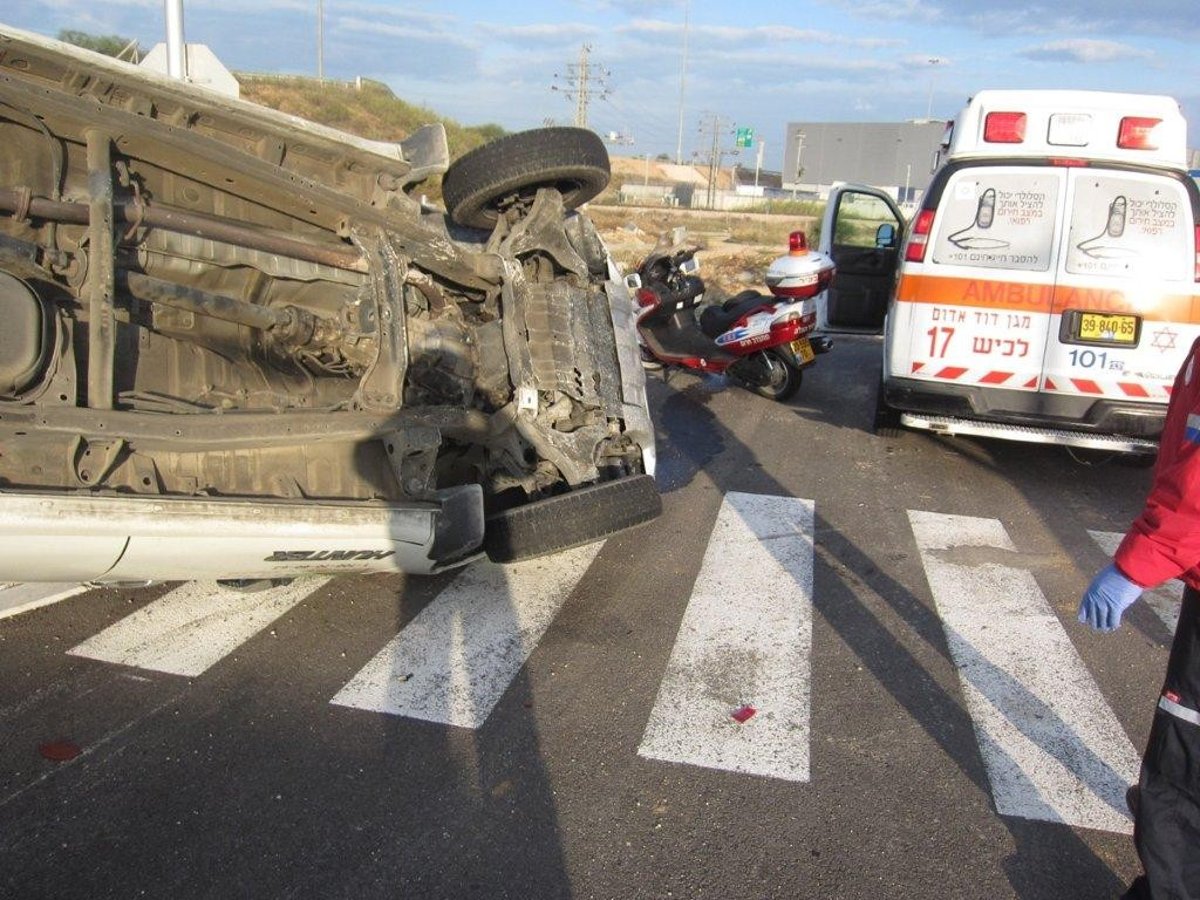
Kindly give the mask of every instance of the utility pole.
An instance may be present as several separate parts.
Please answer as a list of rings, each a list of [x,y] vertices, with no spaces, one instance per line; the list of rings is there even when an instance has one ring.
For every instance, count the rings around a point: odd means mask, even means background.
[[[700,132],[709,134],[711,146],[708,161],[709,174],[708,179],[708,188],[706,196],[706,206],[710,209],[714,208],[717,195],[717,182],[723,155],[736,151],[722,150],[719,145],[722,132],[728,130],[728,122],[716,114],[709,114],[701,123]]]
[[[581,47],[578,63],[568,65],[568,72],[563,77],[563,86],[552,85],[552,90],[562,92],[567,98],[575,103],[574,126],[588,128],[588,106],[591,98],[606,99],[609,95],[609,89],[604,80],[611,72],[588,61],[592,46],[585,43]],[[561,77],[556,73],[554,79]]]

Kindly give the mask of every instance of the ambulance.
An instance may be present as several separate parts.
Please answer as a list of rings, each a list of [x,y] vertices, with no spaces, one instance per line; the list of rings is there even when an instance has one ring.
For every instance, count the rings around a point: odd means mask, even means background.
[[[895,260],[895,278],[883,316],[883,363],[878,395],[877,428],[902,426],[939,432],[1153,454],[1175,374],[1200,328],[1200,195],[1187,170],[1186,123],[1175,100],[1163,96],[1052,90],[978,92],[950,127],[942,156],[911,225],[878,225],[875,252]],[[830,215],[851,211],[845,197],[832,197]]]

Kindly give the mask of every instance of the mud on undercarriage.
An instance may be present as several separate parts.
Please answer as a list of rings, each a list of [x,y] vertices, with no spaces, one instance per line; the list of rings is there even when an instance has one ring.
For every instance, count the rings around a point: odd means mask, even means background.
[[[463,562],[485,548],[494,559],[514,560],[588,542],[658,515],[653,438],[628,295],[589,219],[575,210],[607,181],[607,156],[596,135],[577,129],[548,129],[507,136],[448,165],[444,130],[428,126],[398,145],[375,143],[181,84],[57,42],[0,28],[0,317],[0,579],[97,580],[276,577],[306,572],[429,571]],[[420,180],[442,172],[449,214],[427,207],[410,194]]]

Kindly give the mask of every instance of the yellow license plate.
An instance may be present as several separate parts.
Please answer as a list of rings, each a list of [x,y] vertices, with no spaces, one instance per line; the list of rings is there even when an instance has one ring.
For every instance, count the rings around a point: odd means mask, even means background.
[[[790,348],[800,359],[803,364],[807,364],[812,362],[814,358],[814,352],[808,339],[806,338],[798,338],[790,342]]]
[[[1135,344],[1137,339],[1138,325],[1138,318],[1132,315],[1081,313],[1079,323],[1079,336],[1080,340],[1105,341],[1126,344]]]

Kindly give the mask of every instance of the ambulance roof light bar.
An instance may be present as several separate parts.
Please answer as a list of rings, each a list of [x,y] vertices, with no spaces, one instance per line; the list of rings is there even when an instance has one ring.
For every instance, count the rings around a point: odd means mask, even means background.
[[[1025,139],[1027,116],[1022,112],[1003,111],[987,113],[984,126],[984,141],[990,143],[1023,143]]]
[[[1183,170],[1188,170],[1186,125],[1177,100],[1168,96],[1095,91],[1031,90],[984,90],[976,93],[957,117],[939,164],[965,158],[1008,158],[1077,159],[1091,162],[1118,161]]]
[[[1162,122],[1161,118],[1128,116],[1121,119],[1118,130],[1117,145],[1120,149],[1155,150],[1159,149],[1159,143],[1155,133],[1158,127]]]

